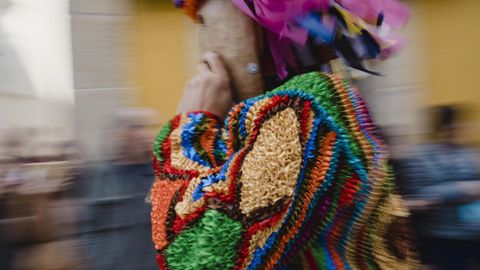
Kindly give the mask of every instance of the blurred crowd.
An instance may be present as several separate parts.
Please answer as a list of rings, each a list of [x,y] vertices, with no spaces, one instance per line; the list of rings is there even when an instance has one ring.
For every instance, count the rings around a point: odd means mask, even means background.
[[[110,138],[115,140],[118,152],[108,161],[91,164],[82,162],[78,147],[72,142],[59,142],[39,143],[44,150],[34,151],[30,142],[34,136],[34,131],[24,130],[13,130],[4,135],[2,147],[5,154],[0,166],[0,269],[156,269],[155,252],[151,243],[149,206],[145,200],[153,178],[150,157],[151,132],[145,121],[146,113],[139,110],[125,110],[118,113],[115,134]]]
[[[480,269],[480,150],[463,143],[460,134],[462,107],[458,106],[439,106],[431,109],[431,131],[425,143],[411,146],[403,145],[404,151],[392,159],[398,183],[408,206],[412,213],[413,223],[417,238],[417,247],[420,253],[422,263],[440,269]]]

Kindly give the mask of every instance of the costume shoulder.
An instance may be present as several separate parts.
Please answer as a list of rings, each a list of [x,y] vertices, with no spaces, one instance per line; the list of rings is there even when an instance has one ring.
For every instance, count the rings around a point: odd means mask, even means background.
[[[395,187],[384,144],[378,135],[365,105],[358,92],[344,81],[332,75],[314,72],[295,77],[281,87],[261,96],[248,100],[233,107],[223,125],[216,117],[204,112],[196,112],[177,116],[161,130],[155,143],[154,156],[156,179],[152,193],[152,210],[153,240],[159,253],[158,258],[161,269],[390,269],[411,269],[417,267],[416,253],[411,249],[408,226],[408,214],[399,196],[395,194]]]

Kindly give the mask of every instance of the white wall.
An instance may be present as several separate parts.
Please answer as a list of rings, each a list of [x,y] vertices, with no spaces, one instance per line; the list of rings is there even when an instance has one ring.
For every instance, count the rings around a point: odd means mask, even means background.
[[[135,87],[131,81],[133,59],[131,27],[133,23],[132,18],[134,0],[70,0],[70,9],[72,20],[72,35],[75,100],[75,130],[84,155],[84,159],[99,161],[109,158],[111,153],[115,150],[112,143],[114,134],[112,129],[115,121],[115,112],[120,108],[128,105],[128,101]]]
[[[25,127],[59,129],[54,135],[60,139],[73,138],[73,111],[74,99],[70,26],[69,0],[0,0],[0,138],[2,131],[12,128],[21,128]]]

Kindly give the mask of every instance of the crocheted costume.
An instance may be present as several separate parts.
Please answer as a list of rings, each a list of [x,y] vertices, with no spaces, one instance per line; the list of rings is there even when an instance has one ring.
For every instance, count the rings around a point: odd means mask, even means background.
[[[182,270],[209,269],[411,269],[417,266],[416,257],[410,246],[410,235],[405,224],[408,213],[395,193],[394,181],[385,148],[372,123],[366,107],[358,92],[336,76],[313,72],[295,77],[279,88],[268,93],[245,101],[234,107],[223,124],[217,117],[207,112],[194,112],[178,115],[162,128],[154,143],[154,162],[156,181],[152,190],[152,215],[153,239],[157,250],[160,269]]]

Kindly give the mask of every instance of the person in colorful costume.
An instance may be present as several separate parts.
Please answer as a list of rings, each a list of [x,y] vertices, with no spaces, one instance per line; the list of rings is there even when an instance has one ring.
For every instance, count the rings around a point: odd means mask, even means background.
[[[385,145],[372,122],[367,108],[358,91],[347,82],[336,75],[318,72],[304,72],[305,66],[301,59],[307,49],[320,45],[331,49],[332,54],[346,59],[350,66],[364,70],[363,59],[379,57],[393,49],[380,38],[374,38],[375,31],[385,23],[398,23],[398,14],[406,15],[405,6],[393,1],[338,1],[308,0],[299,1],[187,0],[175,2],[200,24],[209,23],[208,7],[217,12],[221,1],[229,8],[238,7],[236,15],[261,24],[281,85],[265,93],[258,87],[269,83],[246,79],[235,78],[242,58],[230,62],[228,52],[207,53],[199,67],[199,74],[187,86],[179,108],[181,113],[168,122],[159,132],[154,143],[153,158],[156,180],[151,191],[152,211],[152,233],[160,269],[186,270],[208,269],[418,269],[417,255],[412,247],[408,221],[409,214],[395,190],[395,184]],[[255,78],[265,74],[266,66],[262,61],[259,65],[261,72],[251,66],[247,65],[247,72]],[[319,39],[315,31],[329,34],[330,40]],[[231,108],[231,99],[243,100]],[[379,12],[377,4],[385,5]],[[291,53],[276,54],[274,50]],[[396,14],[392,20],[389,14]],[[370,54],[364,54],[371,47]]]

